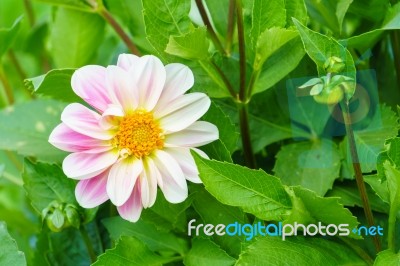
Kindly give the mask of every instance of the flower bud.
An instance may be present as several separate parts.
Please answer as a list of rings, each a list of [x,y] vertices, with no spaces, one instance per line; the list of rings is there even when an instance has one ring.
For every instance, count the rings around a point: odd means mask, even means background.
[[[323,66],[326,72],[331,73],[338,73],[342,71],[344,69],[345,65],[340,57],[333,56],[331,57],[330,57],[325,61],[324,66]]]
[[[71,204],[60,203],[56,201],[52,201],[42,212],[43,221],[45,220],[48,227],[51,231],[55,232],[59,232],[66,228],[73,226],[73,227],[78,228],[80,227],[80,215],[78,211],[77,207]]]

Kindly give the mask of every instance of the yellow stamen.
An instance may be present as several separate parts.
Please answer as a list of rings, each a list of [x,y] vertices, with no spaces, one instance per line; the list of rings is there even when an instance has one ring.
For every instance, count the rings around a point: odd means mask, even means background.
[[[162,131],[158,124],[154,119],[152,113],[143,111],[138,111],[123,117],[119,125],[118,131],[112,141],[112,144],[119,149],[121,157],[125,158],[132,155],[138,158],[149,155],[153,150],[163,148],[164,144]]]

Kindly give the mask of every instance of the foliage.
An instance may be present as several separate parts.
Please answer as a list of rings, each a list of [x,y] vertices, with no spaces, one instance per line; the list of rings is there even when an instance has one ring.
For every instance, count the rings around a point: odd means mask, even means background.
[[[0,9],[0,265],[263,265],[267,262],[278,265],[399,265],[400,156],[399,114],[394,112],[400,103],[400,2],[385,0],[195,0],[1,0]],[[150,208],[144,209],[138,222],[132,223],[117,216],[113,205],[106,202],[98,208],[85,209],[78,204],[74,192],[77,182],[66,177],[61,167],[66,154],[48,143],[50,133],[60,122],[60,114],[67,104],[75,102],[86,104],[72,91],[71,78],[76,69],[86,65],[112,65],[120,53],[155,54],[164,64],[183,63],[193,71],[195,81],[191,92],[205,92],[211,99],[211,107],[201,119],[212,123],[219,128],[219,140],[200,148],[210,159],[192,152],[202,184],[189,184],[189,196],[183,203],[170,204],[158,190],[156,203]],[[248,235],[257,226],[285,226],[295,224],[348,225],[349,235],[305,236],[303,228],[296,230],[283,241],[280,236]],[[359,194],[360,176],[364,179],[370,206],[378,226],[384,226],[384,236],[379,238],[383,248],[376,250],[372,245],[372,235],[357,235],[357,227],[369,226],[363,212],[364,206]],[[204,226],[196,236],[188,227],[192,220],[194,225],[247,225],[242,234],[208,235]]]

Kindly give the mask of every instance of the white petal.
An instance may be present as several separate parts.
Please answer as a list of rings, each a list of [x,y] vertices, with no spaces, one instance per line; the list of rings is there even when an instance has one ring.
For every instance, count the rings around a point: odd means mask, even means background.
[[[100,127],[99,122],[101,116],[95,112],[89,109],[81,104],[77,103],[72,103],[65,107],[61,115],[61,120],[70,128],[74,131],[93,138],[104,140],[108,140],[113,137],[112,133],[105,130]]]
[[[155,177],[157,183],[160,188],[164,187],[163,186],[163,182],[162,177],[153,160],[149,157],[146,158],[146,159],[148,175]]]
[[[214,125],[208,122],[202,121],[198,121],[181,131],[166,135],[165,142],[165,147],[196,147],[208,144],[218,139],[219,135],[218,128]]]
[[[134,188],[134,189],[129,198],[122,206],[117,207],[119,213],[122,218],[131,222],[135,222],[139,220],[141,212],[143,207],[141,202],[141,198],[140,183],[138,178],[138,181]]]
[[[74,92],[80,97],[92,106],[100,111],[104,111],[111,102],[108,92],[105,85],[105,68],[101,66],[93,65],[89,65],[80,68],[73,73],[71,80],[71,85]]]
[[[75,195],[78,202],[83,208],[93,208],[105,202],[109,198],[106,192],[106,187],[108,176],[109,171],[106,170],[99,175],[92,178],[79,181],[76,187],[75,191]]]
[[[113,129],[117,127],[119,123],[119,118],[124,116],[125,114],[123,108],[118,105],[113,104],[115,105],[109,105],[108,107],[101,116],[100,121],[99,119],[99,124],[104,130],[108,130]]]
[[[145,169],[146,170],[141,173],[140,179],[141,191],[141,199],[143,207],[146,208],[151,207],[154,203],[156,198],[157,192],[157,176],[153,175],[154,171],[149,169],[149,167],[146,163]]]
[[[163,89],[165,83],[166,77],[166,73],[165,68],[161,61],[157,57],[150,55],[146,55],[139,58],[134,68],[130,72],[134,78],[139,89],[139,96],[140,102],[139,106],[149,111],[153,110],[158,101]]]
[[[139,58],[138,56],[130,54],[120,54],[118,58],[117,65],[119,67],[127,71],[132,67],[134,67],[134,66]]]
[[[197,183],[201,183],[201,181],[199,177],[199,173],[195,162],[191,154],[190,153],[190,149],[186,148],[166,148],[165,151],[173,157],[178,163],[182,170],[184,174],[186,179],[192,182]]]
[[[94,149],[98,147],[104,147],[110,145],[105,141],[100,140],[92,138],[74,131],[68,127],[63,123],[61,123],[52,131],[49,137],[49,141],[51,144],[59,149],[70,152],[79,152]]]
[[[181,96],[172,102],[163,110],[157,110],[154,114],[155,118],[159,119],[161,128],[163,128],[167,132],[176,132],[181,130],[187,127],[192,124],[202,116],[206,113],[211,103],[209,97],[202,93],[192,93]]]
[[[96,176],[101,173],[110,166],[115,163],[118,157],[118,153],[114,150],[110,150],[105,152],[99,153],[83,152],[79,152],[70,154],[64,159],[63,164],[63,170],[66,175],[71,178],[80,180],[83,179],[87,179]]]
[[[178,63],[173,63],[165,66],[166,74],[166,80],[163,91],[161,95],[158,103],[156,108],[162,109],[166,107],[169,102],[184,94],[188,90],[193,86],[194,82],[194,77],[192,71],[186,66],[182,64]]]
[[[183,201],[187,198],[188,194],[188,190],[186,181],[183,173],[179,165],[173,157],[167,153],[159,149],[155,154],[154,161],[163,179],[163,186],[161,189],[165,197],[169,202],[174,203],[179,203]]]
[[[143,164],[141,160],[135,159],[123,159],[118,162],[111,167],[110,171],[109,176],[107,184],[107,193],[111,201],[114,205],[119,206],[123,205],[128,199],[132,193],[135,184],[138,177],[143,170]]]
[[[138,89],[134,80],[132,76],[126,71],[119,67],[115,66],[108,66],[106,70],[106,81],[108,90],[111,98],[114,103],[121,106],[126,112],[133,111],[137,108],[138,104]]]

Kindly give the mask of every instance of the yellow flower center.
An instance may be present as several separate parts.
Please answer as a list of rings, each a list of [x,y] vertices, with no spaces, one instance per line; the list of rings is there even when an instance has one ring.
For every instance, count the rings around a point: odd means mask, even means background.
[[[149,155],[154,150],[163,148],[164,144],[162,131],[158,124],[154,119],[152,113],[143,111],[137,111],[122,118],[122,119],[119,125],[118,132],[112,140],[113,146],[119,148],[120,156],[125,158],[132,155],[138,158]]]

